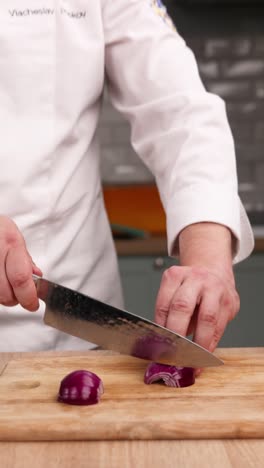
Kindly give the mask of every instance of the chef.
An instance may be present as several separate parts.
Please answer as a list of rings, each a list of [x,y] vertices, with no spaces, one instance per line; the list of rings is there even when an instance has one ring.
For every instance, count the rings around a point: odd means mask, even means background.
[[[234,282],[233,265],[249,256],[253,247],[253,236],[247,216],[238,195],[234,144],[222,99],[206,91],[201,81],[193,54],[177,31],[160,1],[146,0],[3,0],[0,4],[0,169],[0,351],[32,351],[62,349],[85,349],[95,346],[43,325],[43,304],[38,302],[32,272],[116,306],[123,306],[117,259],[104,204],[100,174],[99,148],[96,131],[101,108],[103,91],[106,85],[114,107],[131,123],[131,142],[135,150],[154,175],[166,214],[168,255],[179,258],[180,265],[169,268],[163,275],[153,316],[157,322],[183,335],[192,332],[196,343],[214,351],[228,323],[239,311],[239,299]]]

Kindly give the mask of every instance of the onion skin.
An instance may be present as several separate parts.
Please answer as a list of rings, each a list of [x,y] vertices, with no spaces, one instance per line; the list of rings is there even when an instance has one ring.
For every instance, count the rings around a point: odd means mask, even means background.
[[[159,381],[163,381],[166,386],[172,387],[176,387],[181,388],[193,385],[195,382],[195,369],[188,367],[179,367],[156,363],[153,362],[148,365],[145,372],[144,379],[144,384],[151,384]]]
[[[65,376],[61,382],[58,395],[58,401],[68,404],[75,405],[90,405],[97,404],[100,400],[101,396],[104,392],[103,383],[101,379],[95,374],[89,371],[83,370],[76,370]]]

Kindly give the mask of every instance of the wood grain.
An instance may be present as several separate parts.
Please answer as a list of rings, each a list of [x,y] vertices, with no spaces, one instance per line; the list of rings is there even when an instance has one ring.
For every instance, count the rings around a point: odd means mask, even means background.
[[[264,441],[255,440],[209,441],[203,440],[189,441],[180,440],[176,441],[128,441],[72,442],[0,442],[1,465],[5,468],[26,468],[33,466],[40,468],[50,467],[55,468],[71,468],[76,465],[80,468],[115,468],[119,467],[126,468],[158,468],[162,467],[169,468],[263,468],[264,450]]]
[[[264,347],[255,349],[219,350],[217,355],[226,362],[224,366],[205,370],[193,386],[183,389],[169,388],[159,384],[147,386],[143,382],[143,378],[146,362],[141,360],[100,351],[70,354],[21,356],[10,361],[0,377],[0,440],[5,441],[86,440],[134,440],[138,439],[151,440],[251,438],[264,438]],[[56,397],[61,379],[70,371],[83,368],[91,370],[102,377],[106,390],[99,405],[85,407],[68,406],[57,402]]]
[[[38,466],[38,468],[45,468],[49,465],[53,468],[71,468],[75,466],[82,468],[89,466],[93,468],[115,468],[119,465],[123,468],[146,467],[159,468],[163,466],[167,468],[177,467],[182,468],[236,468],[263,468],[264,450],[264,440],[236,440],[214,440],[134,441],[103,441],[91,442],[87,441],[81,442],[76,441],[58,442],[0,442],[0,452],[1,466],[8,468],[28,468],[28,466]],[[232,361],[238,354],[249,362],[262,359],[263,350],[231,350],[225,352]],[[9,355],[0,353],[0,368],[12,357],[24,360],[25,354],[14,353]],[[49,356],[56,357],[69,355],[70,356],[76,355],[76,353],[48,353],[37,353],[37,357]],[[26,353],[27,357],[36,359],[36,354]]]

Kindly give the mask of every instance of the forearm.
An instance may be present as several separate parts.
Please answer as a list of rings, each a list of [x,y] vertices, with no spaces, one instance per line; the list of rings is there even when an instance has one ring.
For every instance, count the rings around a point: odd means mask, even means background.
[[[220,272],[224,270],[225,272],[230,274],[230,277],[233,277],[232,260],[232,235],[229,229],[222,225],[214,223],[205,222],[190,225],[181,231],[179,238],[179,250],[180,264],[183,266],[198,266],[212,268]]]

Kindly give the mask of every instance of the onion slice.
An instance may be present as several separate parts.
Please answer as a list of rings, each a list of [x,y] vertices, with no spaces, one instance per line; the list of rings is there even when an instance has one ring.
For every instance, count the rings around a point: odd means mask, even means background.
[[[144,379],[145,384],[151,384],[154,382],[163,381],[165,385],[172,387],[186,387],[195,384],[195,369],[188,367],[179,367],[166,365],[153,362],[148,365],[145,372]]]
[[[103,384],[102,380],[95,374],[89,371],[85,370],[76,370],[65,376],[61,382],[58,395],[58,401],[68,404],[75,405],[92,405],[98,403],[104,391]]]

